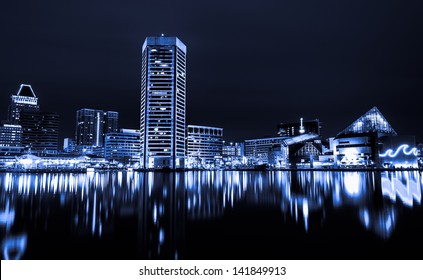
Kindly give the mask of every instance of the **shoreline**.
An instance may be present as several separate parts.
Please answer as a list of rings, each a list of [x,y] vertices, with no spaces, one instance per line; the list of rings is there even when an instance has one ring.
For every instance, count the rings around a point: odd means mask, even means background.
[[[246,171],[255,172],[274,171],[297,172],[307,171],[330,172],[383,172],[390,171],[388,172],[405,171],[418,171],[422,172],[423,168],[246,168],[216,169],[177,169],[173,170],[169,169],[137,169],[129,170],[125,168],[107,169],[100,169],[89,170],[83,169],[30,169],[26,170],[20,169],[1,169],[0,173],[20,173],[24,174],[27,173],[31,174],[44,173],[92,173],[115,172],[148,172],[169,173],[176,172],[180,173],[192,171],[219,171],[223,172],[230,171]]]

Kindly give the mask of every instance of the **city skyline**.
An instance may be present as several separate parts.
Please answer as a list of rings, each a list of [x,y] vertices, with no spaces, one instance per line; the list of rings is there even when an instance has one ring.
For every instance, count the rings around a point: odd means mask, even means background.
[[[420,128],[421,113],[418,98],[423,89],[420,63],[423,59],[420,50],[423,43],[418,31],[422,21],[417,12],[422,4],[416,1],[406,4],[385,1],[383,5],[361,2],[332,4],[327,2],[302,6],[298,3],[275,3],[271,1],[261,4],[245,1],[240,5],[216,2],[208,5],[187,1],[178,7],[172,3],[146,3],[115,6],[111,4],[88,3],[84,8],[78,3],[71,3],[63,10],[59,4],[37,5],[33,3],[6,3],[1,19],[8,23],[2,31],[4,43],[1,48],[4,55],[0,87],[0,103],[1,119],[5,119],[10,96],[16,92],[20,83],[32,84],[40,100],[40,104],[45,110],[57,112],[61,116],[60,139],[73,136],[75,111],[81,108],[94,108],[119,112],[121,122],[118,127],[138,128],[139,121],[141,43],[147,36],[163,33],[177,36],[189,47],[187,71],[187,124],[195,123],[225,128],[225,140],[234,141],[276,135],[277,125],[282,122],[317,119],[322,122],[322,134],[324,138],[333,136],[370,108],[377,106],[400,135],[416,135],[417,141],[423,141],[423,133]],[[160,22],[152,21],[153,11],[161,8],[164,19]],[[174,24],[178,13],[173,13],[174,8],[182,14],[181,19]],[[136,11],[140,9],[145,11],[140,18]]]

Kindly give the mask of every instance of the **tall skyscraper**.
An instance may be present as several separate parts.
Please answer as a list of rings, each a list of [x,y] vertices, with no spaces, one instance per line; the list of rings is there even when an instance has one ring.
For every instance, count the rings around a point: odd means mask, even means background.
[[[76,144],[82,146],[104,147],[104,138],[107,133],[114,132],[118,132],[118,112],[98,110],[94,109],[88,109],[84,108],[76,111]]]
[[[16,95],[11,95],[11,102],[9,106],[8,119],[9,123],[17,124],[19,123],[20,115],[20,111],[39,111],[38,98],[35,94],[31,86],[27,84],[21,84],[19,89]]]
[[[17,93],[11,96],[11,102],[9,106],[7,131],[8,137],[15,137],[15,139],[20,139],[23,152],[28,152],[42,156],[45,155],[52,155],[57,154],[59,122],[59,115],[55,113],[45,112],[40,111],[40,107],[38,103],[38,99],[31,85],[27,84],[21,84]],[[17,135],[21,132],[21,136]],[[19,127],[19,129],[14,129]]]
[[[163,36],[147,37],[142,47],[141,95],[140,118],[141,150],[141,166],[145,168],[183,168],[185,152],[186,104],[186,47],[177,37]]]

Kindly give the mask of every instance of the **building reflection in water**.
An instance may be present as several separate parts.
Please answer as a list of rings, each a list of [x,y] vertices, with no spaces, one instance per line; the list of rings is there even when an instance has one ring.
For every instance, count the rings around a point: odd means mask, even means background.
[[[58,221],[71,236],[103,238],[113,238],[122,230],[120,226],[125,219],[135,222],[136,253],[139,258],[152,259],[175,259],[184,258],[186,219],[191,222],[221,219],[227,212],[244,204],[253,208],[258,206],[273,207],[280,210],[284,217],[279,223],[286,223],[286,219],[292,220],[307,232],[313,231],[316,225],[323,227],[328,216],[340,209],[350,208],[351,218],[357,220],[367,230],[384,239],[390,238],[400,217],[399,210],[404,207],[411,208],[421,205],[422,177],[418,171],[372,172],[293,171],[189,171],[185,172],[89,172],[85,174],[59,173],[33,174],[0,173],[0,221],[2,258],[22,258],[29,243],[28,232],[48,232]]]

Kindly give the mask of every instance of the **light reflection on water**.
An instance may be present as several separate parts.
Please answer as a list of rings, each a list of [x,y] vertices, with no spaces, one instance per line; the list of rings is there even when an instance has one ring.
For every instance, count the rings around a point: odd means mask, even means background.
[[[391,237],[400,218],[399,210],[403,208],[412,209],[421,205],[422,175],[417,171],[377,172],[277,171],[262,172],[240,171],[190,171],[173,173],[147,172],[113,172],[78,174],[58,173],[34,174],[0,173],[0,222],[2,259],[23,257],[27,246],[29,233],[47,232],[57,226],[54,222],[60,219],[65,231],[71,236],[85,237],[90,236],[99,239],[113,238],[121,229],[122,221],[129,220],[136,239],[137,257],[148,259],[173,259],[184,258],[187,244],[191,241],[186,239],[187,223],[214,221],[225,218],[226,213],[241,206],[252,208],[263,207],[279,209],[285,220],[280,220],[281,225],[291,220],[309,235],[325,227],[325,220],[334,212],[347,208],[349,215],[345,218],[358,221],[362,227],[379,238],[387,240]]]

